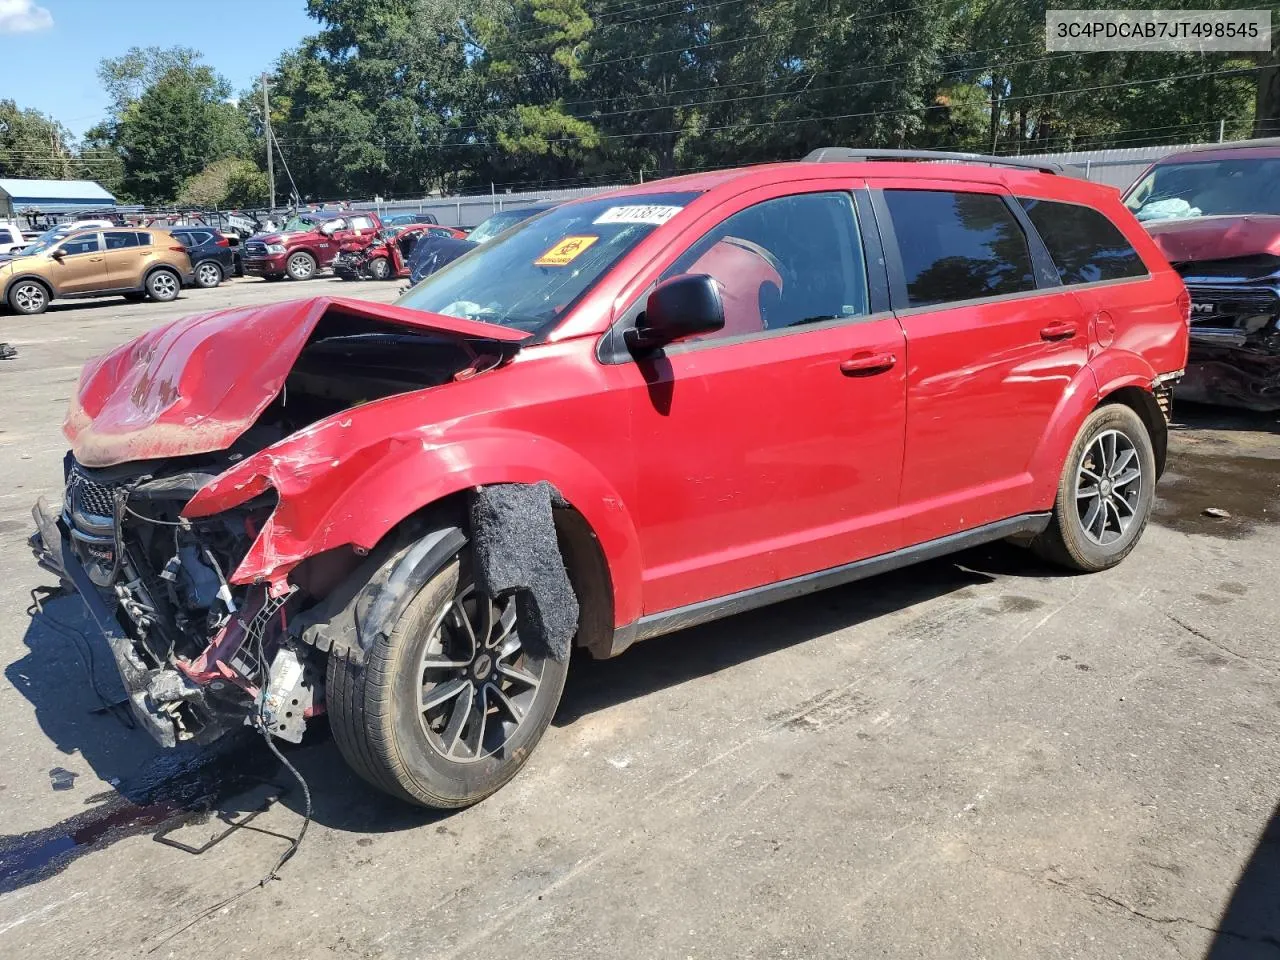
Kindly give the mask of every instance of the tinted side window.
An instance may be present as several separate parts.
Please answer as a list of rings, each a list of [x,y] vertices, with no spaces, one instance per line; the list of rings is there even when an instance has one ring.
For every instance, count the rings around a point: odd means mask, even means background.
[[[1027,291],[1036,288],[1026,236],[1001,197],[994,194],[923,190],[886,190],[884,194],[895,232],[904,269],[909,306],[916,307]]]
[[[119,231],[109,231],[104,234],[106,246],[107,250],[120,249],[131,247],[136,247],[138,244],[137,234],[133,232]]]
[[[1140,257],[1117,227],[1102,213],[1081,205],[1028,198],[1018,199],[1047,247],[1064,285],[1146,276],[1148,272]]]
[[[61,248],[67,256],[89,253],[98,252],[100,248],[98,234],[92,234],[87,236],[75,238],[64,242]]]
[[[152,234],[145,232],[139,232],[136,234],[139,244],[143,246],[150,246],[152,243]]]
[[[703,339],[734,336],[831,319],[856,317],[868,313],[867,279],[863,251],[851,196],[844,193],[813,193],[772,199],[734,214],[710,230],[665,271],[663,278],[685,273],[709,275],[719,282],[726,318],[724,329]]]

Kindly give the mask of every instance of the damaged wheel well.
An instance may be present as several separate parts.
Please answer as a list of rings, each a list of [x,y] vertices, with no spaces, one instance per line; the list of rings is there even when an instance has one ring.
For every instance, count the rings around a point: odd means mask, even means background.
[[[1156,398],[1151,392],[1136,386],[1130,386],[1118,389],[1108,394],[1100,401],[1099,406],[1118,403],[1129,407],[1134,410],[1143,421],[1151,438],[1155,456],[1157,477],[1163,474],[1166,462],[1168,439],[1168,428],[1162,408]]]
[[[440,561],[472,540],[473,559],[477,550],[475,525],[476,507],[485,493],[508,487],[527,492],[543,486],[550,488],[555,541],[573,596],[567,598],[578,626],[571,642],[600,659],[614,654],[614,611],[612,581],[605,554],[594,531],[582,514],[546,484],[504,484],[456,492],[423,508],[401,521],[338,583],[334,584],[317,604],[290,624],[292,636],[331,655],[360,660],[377,631],[394,620]],[[307,583],[315,574],[313,561],[303,561],[290,580]],[[528,626],[538,633],[543,628],[540,618],[533,615]],[[507,547],[499,539],[488,546],[490,551]],[[323,554],[311,559],[320,563]],[[555,658],[565,655],[563,647]]]

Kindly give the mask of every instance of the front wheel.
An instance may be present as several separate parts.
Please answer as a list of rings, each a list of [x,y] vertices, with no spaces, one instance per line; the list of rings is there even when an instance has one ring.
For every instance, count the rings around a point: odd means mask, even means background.
[[[1050,525],[1032,545],[1044,558],[1075,571],[1094,572],[1113,567],[1132,551],[1148,522],[1153,507],[1156,472],[1154,449],[1147,427],[1138,414],[1124,404],[1107,404],[1094,411],[1084,422],[1066,460]]]
[[[388,793],[417,805],[447,809],[471,805],[499,789],[519,771],[552,719],[564,686],[568,663],[534,658],[524,650],[518,633],[514,597],[494,600],[480,593],[471,575],[470,545],[464,545],[433,573],[385,636],[377,638],[360,666],[335,653],[329,658],[326,700],[335,741],[348,764],[367,781]]]
[[[9,291],[8,296],[9,305],[18,313],[25,315],[35,315],[43,313],[47,309],[50,299],[49,292],[42,284],[36,281],[24,281],[17,282]]]
[[[390,275],[391,270],[389,261],[384,257],[377,257],[370,261],[367,267],[369,274],[372,279],[381,281],[387,279]]]
[[[151,299],[156,302],[169,302],[175,300],[179,295],[181,283],[177,274],[167,270],[157,270],[146,279],[146,292]]]
[[[304,252],[292,255],[287,262],[287,275],[294,280],[304,280],[309,279],[315,275],[317,265],[316,260],[309,254]]]

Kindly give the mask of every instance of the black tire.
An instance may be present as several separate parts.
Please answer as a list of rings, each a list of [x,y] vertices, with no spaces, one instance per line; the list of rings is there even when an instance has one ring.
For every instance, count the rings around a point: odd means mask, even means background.
[[[223,271],[219,264],[211,260],[199,262],[194,268],[194,280],[197,287],[208,289],[218,287],[224,278]]]
[[[370,277],[374,280],[384,281],[390,277],[391,271],[391,267],[389,261],[384,257],[376,257],[368,263],[367,268]]]
[[[1151,515],[1157,476],[1154,449],[1148,429],[1137,413],[1124,404],[1107,404],[1092,412],[1080,429],[1068,455],[1060,482],[1050,525],[1033,543],[1034,550],[1045,559],[1074,571],[1095,572],[1115,566],[1134,549]],[[1136,480],[1125,481],[1135,469],[1139,472]],[[1111,465],[1105,465],[1109,445]]]
[[[313,256],[305,252],[298,252],[289,256],[286,266],[286,272],[290,279],[299,281],[313,278],[317,271],[317,262]]]
[[[178,298],[181,288],[181,279],[177,273],[171,270],[159,269],[152,272],[147,278],[145,283],[147,296],[155,302],[170,302]]]
[[[140,291],[133,291],[131,292],[127,292],[122,295],[125,301],[132,303],[137,303],[146,299],[147,293]]]
[[[7,294],[7,301],[10,308],[18,314],[31,316],[44,313],[53,297],[48,287],[36,280],[19,280],[9,287]]]
[[[455,528],[447,532],[464,545],[438,566],[384,637],[378,637],[360,665],[335,652],[329,655],[326,698],[331,730],[344,759],[360,776],[383,791],[417,805],[442,809],[466,807],[495,792],[517,774],[551,722],[564,686],[568,664],[549,659],[534,660],[519,647],[512,607],[501,615],[503,601],[489,608],[495,630],[486,632],[478,625],[487,601],[475,591],[470,579],[470,547]],[[453,664],[463,662],[467,638],[456,618],[460,613],[473,623],[474,635],[500,635],[494,646],[472,645],[475,656],[466,667],[429,667],[424,659],[432,648]],[[522,704],[523,714],[508,733],[505,717],[515,717],[490,690],[495,682],[507,702]],[[424,700],[461,683],[461,693],[432,706],[423,706]],[[534,687],[511,680],[502,663],[538,681]],[[476,727],[477,704],[485,706],[485,722]],[[463,718],[452,735],[453,748],[445,747],[457,715]],[[500,654],[514,642],[515,653]]]

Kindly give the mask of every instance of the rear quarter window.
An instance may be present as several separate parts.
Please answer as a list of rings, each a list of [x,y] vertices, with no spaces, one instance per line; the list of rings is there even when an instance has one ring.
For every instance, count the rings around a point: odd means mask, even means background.
[[[1045,244],[1063,283],[1069,285],[1148,276],[1148,270],[1136,251],[1118,228],[1101,212],[1083,205],[1022,197],[1018,200]]]

